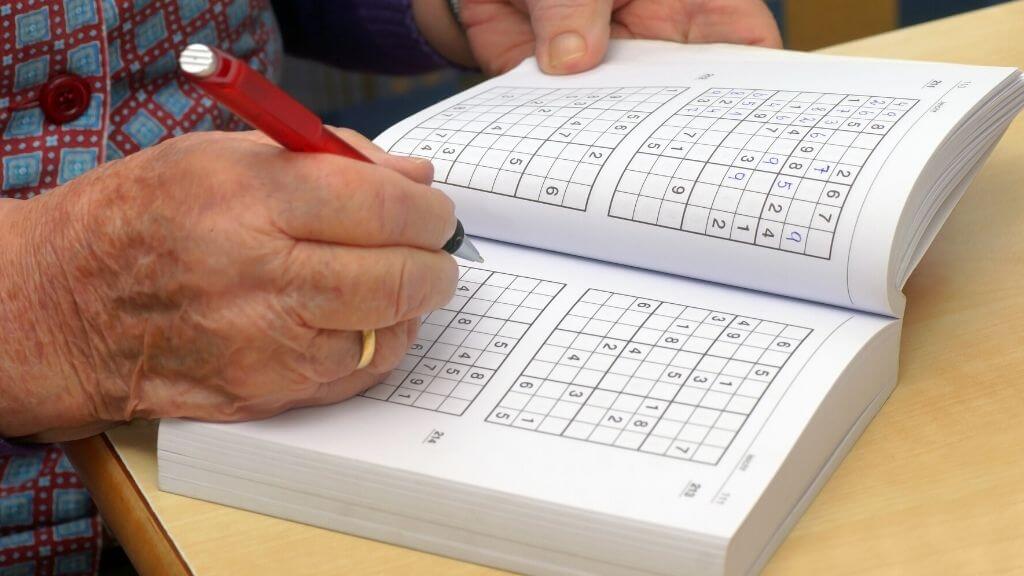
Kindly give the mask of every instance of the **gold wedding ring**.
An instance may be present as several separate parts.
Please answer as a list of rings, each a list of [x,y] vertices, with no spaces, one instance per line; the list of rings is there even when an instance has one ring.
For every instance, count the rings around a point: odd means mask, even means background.
[[[375,330],[362,330],[362,349],[360,359],[356,369],[365,369],[372,361],[375,353],[376,345],[376,337]]]

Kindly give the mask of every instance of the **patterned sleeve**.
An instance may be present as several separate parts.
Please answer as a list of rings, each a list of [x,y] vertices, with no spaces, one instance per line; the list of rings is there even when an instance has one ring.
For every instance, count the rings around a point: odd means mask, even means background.
[[[97,576],[103,547],[103,527],[98,512],[76,471],[57,445],[31,447],[19,455],[10,457],[0,456],[0,575],[54,575]]]
[[[292,55],[317,60],[347,69],[396,74],[420,73],[451,65],[426,42],[414,22],[410,0],[273,0],[272,4],[280,25],[286,51]]]

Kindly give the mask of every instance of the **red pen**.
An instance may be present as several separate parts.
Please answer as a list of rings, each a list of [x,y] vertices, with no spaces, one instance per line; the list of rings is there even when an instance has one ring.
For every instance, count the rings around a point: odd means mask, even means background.
[[[331,153],[370,163],[370,159],[327,128],[315,114],[240,60],[217,49],[201,44],[191,44],[179,56],[179,67],[190,80],[255,128],[263,132],[287,149],[298,152]],[[477,262],[483,262],[482,257],[465,235],[463,225],[458,221],[455,233],[442,249],[458,257]]]

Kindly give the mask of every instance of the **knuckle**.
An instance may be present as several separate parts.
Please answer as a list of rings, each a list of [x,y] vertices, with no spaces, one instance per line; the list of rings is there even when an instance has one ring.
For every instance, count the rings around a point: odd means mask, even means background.
[[[384,301],[390,303],[389,317],[387,323],[392,324],[408,317],[409,311],[416,308],[419,297],[417,293],[420,289],[421,284],[416,277],[416,267],[413,263],[410,255],[404,251],[397,255],[393,273],[389,275],[389,290]]]
[[[406,187],[388,186],[366,187],[372,191],[372,195],[368,197],[373,224],[382,234],[386,238],[403,238],[412,221],[412,204],[413,200]]]
[[[388,238],[401,238],[403,233],[407,230],[412,219],[410,216],[412,199],[404,190],[393,190],[377,189],[374,199],[374,204],[376,208],[377,224],[380,229],[384,231]]]
[[[350,160],[320,155],[303,154],[289,156],[288,163],[292,182],[301,182],[301,186],[315,189],[330,198],[347,200],[346,209],[357,214],[367,227],[387,229],[396,224],[389,219],[399,216],[397,209],[401,207],[386,186],[382,186],[384,173],[382,168]]]
[[[295,190],[302,188],[319,189],[349,189],[351,176],[345,171],[332,170],[327,158],[318,154],[303,154],[281,153],[277,155],[275,169],[285,178],[288,185],[281,188],[282,198],[290,199]]]

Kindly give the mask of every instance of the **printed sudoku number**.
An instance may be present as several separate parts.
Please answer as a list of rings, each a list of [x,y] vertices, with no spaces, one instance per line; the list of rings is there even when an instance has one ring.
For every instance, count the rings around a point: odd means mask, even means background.
[[[613,217],[829,259],[836,226],[850,190],[859,173],[883,137],[916,104],[917,100],[870,96],[745,89],[714,88],[685,104],[642,144],[618,182],[608,214]]]
[[[593,183],[611,152],[642,120],[685,89],[680,87],[650,88],[592,88],[570,89],[522,88],[493,88],[438,113],[411,130],[390,148],[390,152],[430,158],[435,166],[435,181],[578,210],[585,210]]]
[[[495,423],[676,458],[716,465],[756,405],[783,366],[810,333],[810,329],[708,310],[591,289],[580,298],[486,420]]]
[[[494,272],[463,266],[454,298],[450,302],[424,319],[417,339],[396,370],[382,383],[365,392],[363,396],[451,414],[462,415],[532,324],[565,284]]]

